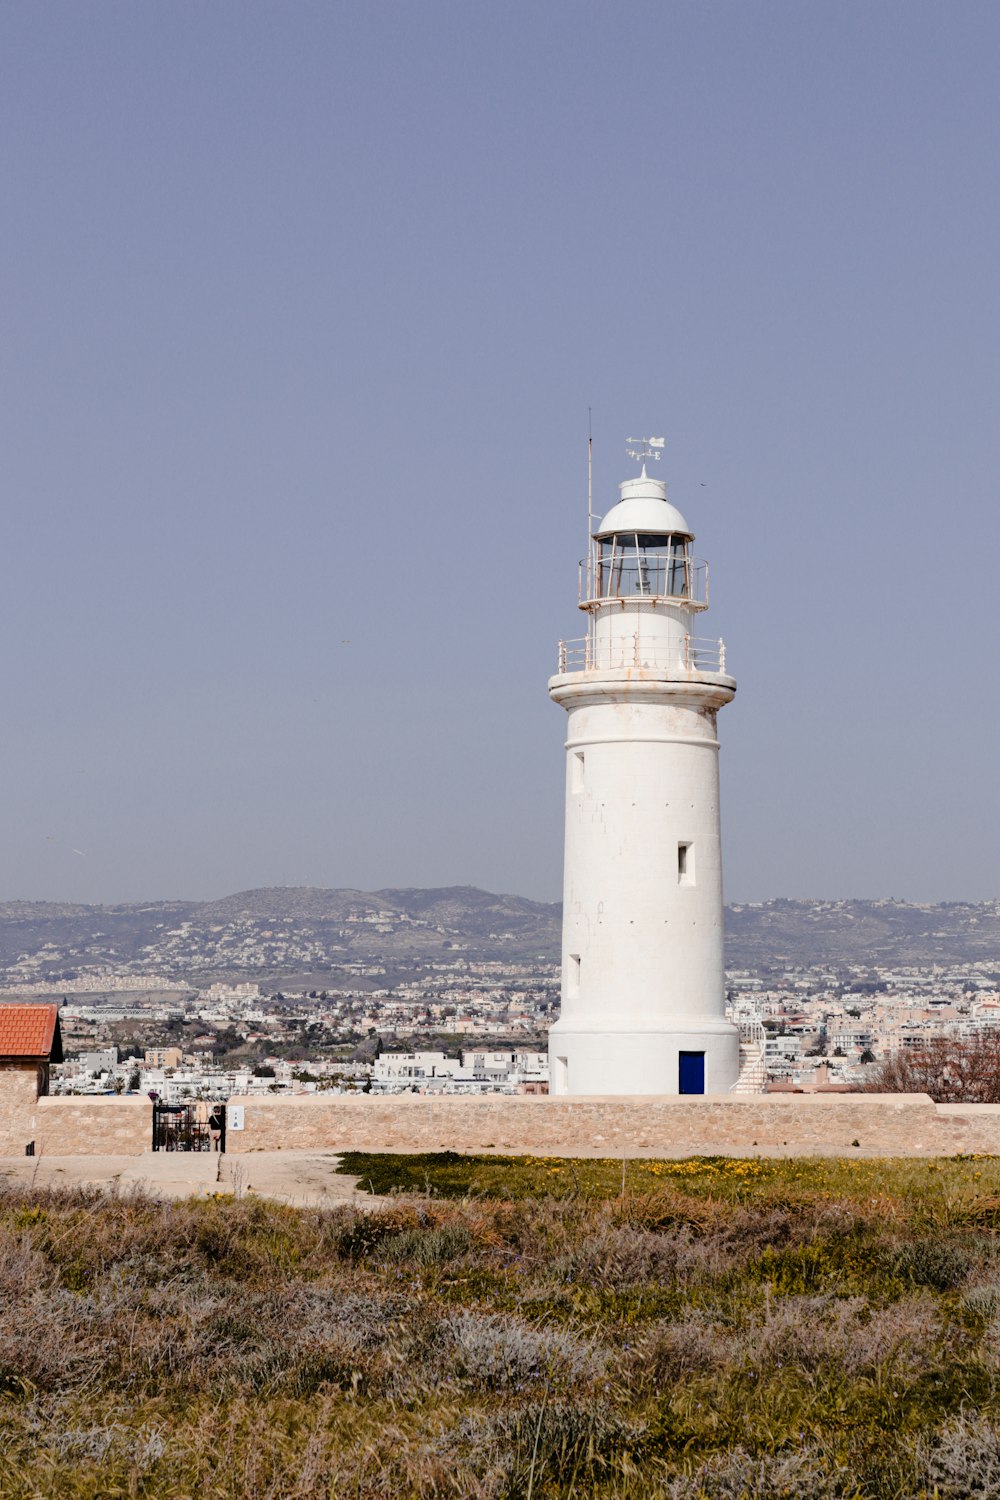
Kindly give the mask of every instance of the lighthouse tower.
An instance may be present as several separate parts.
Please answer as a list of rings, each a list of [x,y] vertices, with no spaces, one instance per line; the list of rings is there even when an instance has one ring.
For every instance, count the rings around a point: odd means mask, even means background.
[[[565,856],[561,1017],[549,1033],[550,1089],[554,1095],[691,1094],[726,1092],[739,1074],[739,1032],[725,1015],[717,712],[735,696],[736,681],[726,673],[725,644],[696,635],[697,618],[707,607],[707,565],[691,558],[692,530],[668,499],[666,484],[647,476],[647,464],[660,457],[663,439],[631,440],[628,452],[641,466],[641,474],[621,484],[621,497],[592,533],[588,562],[581,564],[580,607],[587,615],[587,637],[559,645],[559,672],[549,680],[549,695],[568,712]]]

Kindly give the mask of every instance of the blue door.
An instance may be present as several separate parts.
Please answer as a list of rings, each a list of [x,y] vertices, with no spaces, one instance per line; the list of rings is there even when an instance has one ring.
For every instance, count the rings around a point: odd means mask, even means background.
[[[681,1051],[679,1055],[679,1094],[704,1094],[705,1090],[704,1052],[689,1052]]]

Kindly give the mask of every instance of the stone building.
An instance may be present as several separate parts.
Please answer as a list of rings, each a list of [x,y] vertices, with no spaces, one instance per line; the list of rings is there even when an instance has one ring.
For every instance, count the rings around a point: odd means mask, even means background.
[[[62,1042],[59,1021],[59,1007],[53,1004],[0,1005],[0,1155],[23,1155],[30,1146],[33,1150],[35,1134],[35,1106],[38,1096],[48,1094],[50,1063],[63,1061]]]

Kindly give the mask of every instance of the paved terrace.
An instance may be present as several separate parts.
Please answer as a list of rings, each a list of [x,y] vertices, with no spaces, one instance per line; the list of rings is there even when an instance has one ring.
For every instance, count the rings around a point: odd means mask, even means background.
[[[234,1157],[205,1152],[148,1152],[141,1156],[91,1155],[24,1157],[0,1157],[0,1177],[5,1183],[42,1186],[99,1187],[121,1194],[142,1191],[160,1200],[211,1196],[218,1193],[254,1194],[298,1207],[329,1207],[345,1203],[364,1208],[379,1206],[384,1200],[373,1196],[355,1178],[336,1174],[339,1157],[332,1152],[292,1151],[254,1153],[252,1157]]]

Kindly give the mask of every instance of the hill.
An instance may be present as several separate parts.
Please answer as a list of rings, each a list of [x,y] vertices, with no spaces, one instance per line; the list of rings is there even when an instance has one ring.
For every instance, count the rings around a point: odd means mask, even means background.
[[[732,967],[777,967],[784,964],[840,964],[925,965],[996,961],[1000,970],[1000,903],[947,903],[935,905],[910,904],[887,899],[874,901],[849,900],[827,901],[781,899],[757,904],[736,904],[726,909],[727,963]]]
[[[395,967],[454,959],[556,963],[559,957],[561,906],[468,887],[383,889],[375,892],[305,887],[272,887],[245,891],[210,902],[174,901],[107,906],[34,902],[0,903],[0,971],[8,982],[65,981],[96,970],[179,976],[210,973],[259,975],[334,970],[348,964],[383,963]],[[789,966],[913,965],[995,963],[1000,975],[1000,902],[921,905],[891,901],[782,900],[729,906],[726,913],[727,961],[731,968],[774,970]]]

